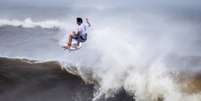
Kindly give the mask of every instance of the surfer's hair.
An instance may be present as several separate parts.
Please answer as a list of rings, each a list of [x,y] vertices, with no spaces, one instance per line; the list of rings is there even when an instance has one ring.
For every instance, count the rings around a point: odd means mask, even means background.
[[[77,17],[76,20],[77,22],[82,23],[83,21],[81,17]]]

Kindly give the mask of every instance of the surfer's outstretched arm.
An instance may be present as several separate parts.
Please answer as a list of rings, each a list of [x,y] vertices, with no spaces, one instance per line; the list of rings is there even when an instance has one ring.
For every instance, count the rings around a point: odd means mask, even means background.
[[[89,26],[90,27],[91,27],[91,23],[89,21],[87,17],[86,20],[86,21]]]

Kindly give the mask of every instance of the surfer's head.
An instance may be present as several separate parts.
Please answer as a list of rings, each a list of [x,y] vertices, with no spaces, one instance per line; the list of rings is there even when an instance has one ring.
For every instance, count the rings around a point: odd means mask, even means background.
[[[81,25],[83,21],[81,17],[77,17],[76,20],[77,24],[80,25]]]

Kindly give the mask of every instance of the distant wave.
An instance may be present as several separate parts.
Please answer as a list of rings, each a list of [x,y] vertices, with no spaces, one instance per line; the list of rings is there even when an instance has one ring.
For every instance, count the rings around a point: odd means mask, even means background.
[[[62,28],[60,29],[64,28],[65,24],[60,22],[61,21],[55,20],[50,20],[38,21],[34,21],[30,18],[27,18],[23,20],[11,19],[0,19],[0,27],[7,26],[21,27],[26,28],[32,28],[36,27],[47,28],[51,28],[49,29],[54,28]]]

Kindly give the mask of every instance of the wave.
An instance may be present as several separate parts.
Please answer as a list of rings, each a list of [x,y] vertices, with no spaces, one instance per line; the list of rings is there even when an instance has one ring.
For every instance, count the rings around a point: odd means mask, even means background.
[[[154,75],[149,75],[148,79],[142,73],[135,72],[129,75],[127,74],[121,75],[123,74],[116,75],[117,79],[119,76],[122,78],[119,82],[125,83],[120,88],[115,90],[111,88],[105,92],[105,94],[99,91],[104,91],[104,89],[109,89],[106,85],[102,85],[104,78],[98,78],[94,71],[87,70],[87,67],[82,70],[79,66],[71,65],[64,65],[59,62],[55,61],[48,61],[44,62],[35,60],[22,59],[0,58],[0,75],[1,83],[0,81],[1,88],[0,99],[3,99],[7,101],[11,99],[6,96],[13,96],[13,99],[22,101],[28,100],[35,97],[48,100],[53,99],[65,100],[69,97],[69,101],[73,101],[77,100],[84,101],[121,101],[123,99],[127,101],[148,101],[180,101],[182,96],[185,101],[200,101],[201,83],[201,73],[193,73],[188,71],[184,72],[180,72],[179,74],[169,73],[174,78],[177,83],[177,86],[173,86],[169,78],[163,75],[158,75],[155,78]],[[112,81],[112,83],[107,86],[117,86],[118,81]],[[24,96],[26,95],[25,99],[21,100],[19,96]],[[142,92],[144,98],[138,98]],[[49,96],[49,94],[54,94],[57,96]],[[17,98],[13,95],[17,94],[18,96]],[[94,82],[88,82],[89,80]],[[39,99],[34,101],[40,101]],[[108,74],[106,74],[108,79]],[[146,78],[148,81],[146,82]]]
[[[51,29],[52,28],[65,28],[65,24],[57,20],[52,20],[38,21],[34,21],[30,18],[27,18],[23,20],[11,19],[12,20],[8,19],[0,19],[0,27],[7,26],[21,27],[26,28],[31,28],[38,27]]]
[[[93,93],[95,92],[94,85],[95,84],[90,84],[83,81],[79,75],[75,75],[70,73],[70,72],[63,69],[60,63],[56,61],[49,61],[43,62],[35,60],[7,58],[0,58],[0,99],[6,101],[33,101],[32,99],[34,99],[34,101],[56,101],[56,100],[63,101],[91,101],[93,98]],[[108,99],[103,99],[99,101],[122,101],[122,99],[126,100],[127,101],[133,101],[132,97],[128,95],[125,91],[124,89],[115,96]]]
[[[102,98],[106,98],[106,99],[116,95],[117,94],[123,89],[128,93],[128,95],[132,96],[134,101],[179,101],[183,100],[188,101],[200,101],[201,99],[201,86],[200,88],[201,82],[200,73],[199,71],[183,70],[185,71],[179,70],[167,70],[167,68],[162,68],[166,66],[160,62],[161,63],[157,62],[155,63],[151,66],[147,66],[143,68],[147,68],[145,69],[139,69],[143,67],[137,67],[131,65],[127,67],[123,67],[119,70],[118,66],[116,64],[116,67],[112,67],[112,69],[102,69],[105,67],[95,68],[96,66],[95,64],[94,67],[89,68],[82,66],[83,67],[75,66],[74,68],[70,68],[66,66],[64,66],[68,71],[72,71],[72,73],[80,76],[85,82],[94,84],[96,89],[96,91],[94,95],[93,101],[101,101]],[[186,58],[182,58],[181,61],[185,61],[185,63],[192,62],[193,60],[193,64],[197,64],[200,61],[198,57],[190,57],[191,59],[184,57]],[[193,65],[187,64],[185,64],[191,66]],[[180,60],[177,60],[178,63]]]
[[[51,52],[52,58],[57,60],[70,62],[73,65],[70,65],[66,62],[60,66],[57,67],[63,68],[69,72],[66,73],[70,73],[78,76],[83,81],[90,84],[93,84],[95,89],[93,89],[93,101],[101,101],[102,98],[109,98],[119,94],[123,88],[126,93],[126,95],[130,95],[132,99],[135,99],[135,101],[200,101],[201,99],[200,89],[198,85],[201,84],[196,81],[200,81],[199,76],[194,80],[192,79],[196,77],[187,76],[190,71],[185,75],[190,79],[182,79],[183,75],[177,75],[178,71],[174,72],[170,71],[171,69],[198,70],[200,66],[200,61],[196,58],[197,63],[193,60],[181,61],[186,59],[185,55],[190,56],[194,55],[197,56],[200,54],[195,54],[191,49],[195,48],[193,45],[194,41],[194,37],[190,38],[190,40],[182,40],[185,39],[189,39],[189,32],[185,30],[184,26],[179,26],[178,28],[174,26],[167,29],[166,23],[161,20],[157,23],[154,19],[152,24],[146,25],[142,24],[141,28],[138,24],[141,22],[132,23],[131,25],[126,23],[124,27],[119,26],[119,22],[121,22],[123,18],[119,19],[114,19],[110,22],[107,22],[107,26],[105,26],[105,20],[102,27],[99,23],[92,22],[98,25],[90,37],[86,48],[83,47],[81,51],[76,51],[76,53],[65,53],[62,51],[55,51]],[[31,50],[34,51],[30,53],[37,57],[42,57],[41,51],[35,51]],[[174,57],[174,55],[180,53],[184,58],[178,59]],[[52,49],[48,49],[45,53],[44,57],[49,59],[49,55],[48,51]],[[147,30],[147,28],[154,29],[156,28],[156,30]],[[132,30],[134,26],[139,28],[134,29],[135,31]],[[165,60],[167,55],[170,59]],[[168,23],[168,25],[174,25],[176,24]],[[42,47],[38,47],[41,49],[47,49]],[[33,52],[38,52],[39,54],[34,54]],[[128,22],[132,22],[133,20],[128,20]],[[188,30],[193,30],[193,28],[189,28]],[[183,47],[186,42],[187,46]],[[170,53],[173,53],[173,55],[169,56]],[[188,52],[184,50],[188,48]],[[197,36],[192,33],[192,36]],[[60,49],[54,48],[56,50]],[[181,80],[176,80],[181,78]],[[158,26],[159,23],[160,29]],[[179,32],[183,34],[177,33]]]

